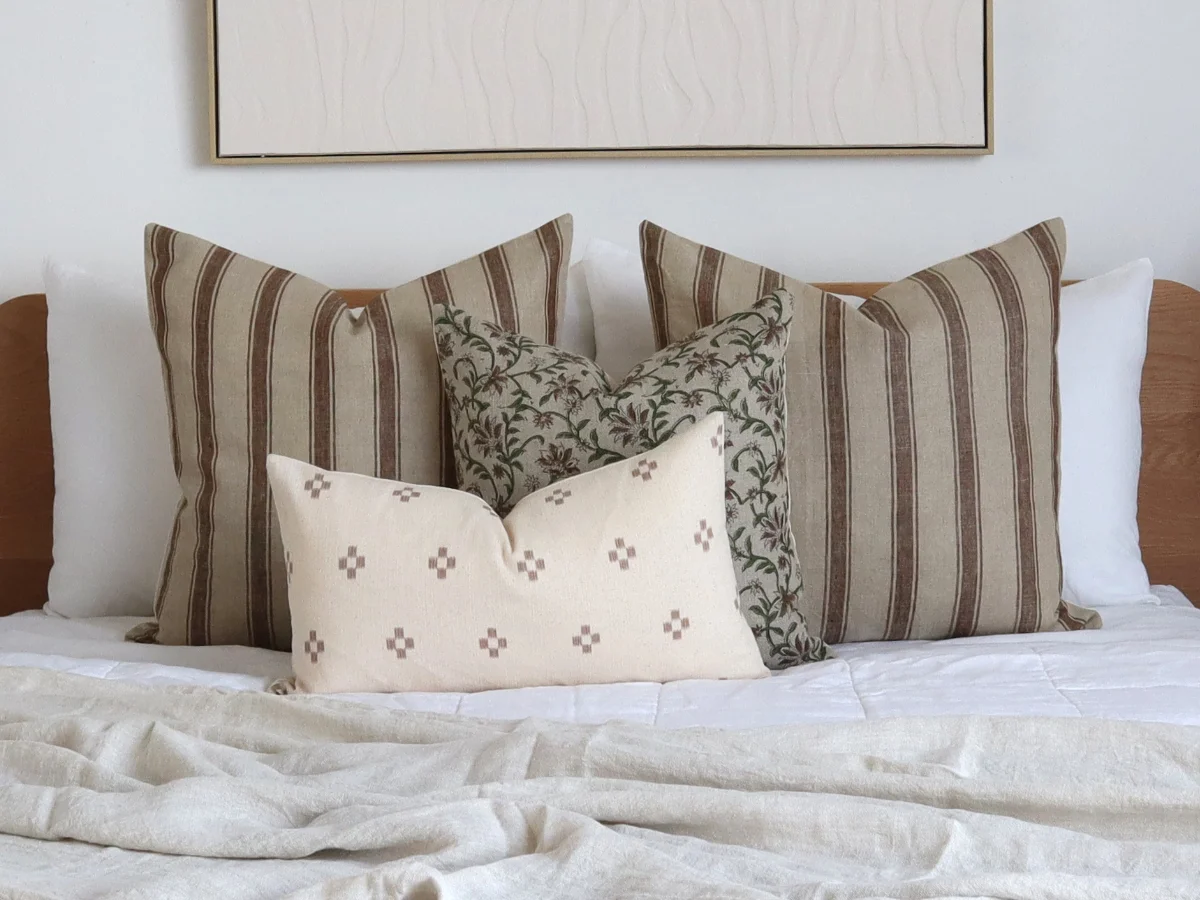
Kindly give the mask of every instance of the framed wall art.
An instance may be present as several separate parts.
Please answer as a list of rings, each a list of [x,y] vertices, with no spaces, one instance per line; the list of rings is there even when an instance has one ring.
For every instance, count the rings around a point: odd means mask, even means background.
[[[372,0],[210,0],[212,158],[220,163],[591,156],[737,156],[827,154],[983,154],[993,152],[991,0]]]

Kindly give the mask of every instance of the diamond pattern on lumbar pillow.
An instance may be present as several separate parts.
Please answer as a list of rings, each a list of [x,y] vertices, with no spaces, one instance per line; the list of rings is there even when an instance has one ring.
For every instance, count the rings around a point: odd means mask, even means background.
[[[735,605],[737,585],[721,514],[724,503],[724,466],[709,444],[722,417],[714,414],[638,459],[605,467],[522,499],[503,522],[473,494],[437,487],[418,487],[359,475],[318,470],[308,463],[271,455],[268,467],[287,557],[294,564],[289,599],[294,630],[293,663],[296,690],[311,692],[471,691],[543,685],[759,677],[767,674],[754,638]],[[318,505],[304,485],[316,475],[331,486]],[[713,523],[709,551],[694,542],[696,522]],[[631,467],[653,462],[653,479],[630,478]],[[420,499],[403,502],[408,486],[420,491]],[[554,503],[555,495],[570,494],[569,503]]]

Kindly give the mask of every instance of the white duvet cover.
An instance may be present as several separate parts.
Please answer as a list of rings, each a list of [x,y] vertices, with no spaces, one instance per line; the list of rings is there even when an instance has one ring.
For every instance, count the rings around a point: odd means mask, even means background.
[[[973,638],[953,641],[847,645],[836,648],[836,659],[752,681],[534,688],[473,694],[344,695],[348,699],[380,707],[498,719],[540,718],[590,724],[619,720],[676,729],[697,726],[745,728],[803,723],[827,723],[904,716],[960,716],[967,715],[1080,717],[1200,725],[1200,613],[1174,588],[1155,588],[1156,603],[1104,609],[1105,629],[1090,632]],[[148,685],[195,685],[245,691],[262,691],[273,679],[290,674],[290,655],[246,648],[179,648],[127,644],[121,637],[138,619],[66,620],[38,612],[0,618],[0,666],[23,666]]]

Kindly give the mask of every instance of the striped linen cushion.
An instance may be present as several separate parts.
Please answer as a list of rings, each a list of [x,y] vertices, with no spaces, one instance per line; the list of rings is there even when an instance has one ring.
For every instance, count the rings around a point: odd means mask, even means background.
[[[146,229],[146,259],[150,315],[161,354],[172,429],[172,449],[182,497],[164,559],[156,601],[157,625],[130,637],[175,645],[237,644],[287,650],[291,645],[283,550],[271,502],[266,465],[268,452],[289,455],[320,467],[421,484],[446,484],[453,473],[430,310],[433,304],[451,304],[540,341],[554,343],[561,318],[572,233],[572,218],[565,216],[525,236],[381,295],[355,315],[338,293],[302,276],[252,260],[200,239],[154,224]],[[311,491],[325,490],[315,479]]]
[[[1055,351],[1060,283],[1066,244],[1063,222],[1053,219],[993,247],[938,265],[883,289],[856,311],[836,297],[776,272],[678,237],[648,222],[642,226],[642,252],[657,343],[662,346],[755,302],[765,292],[787,288],[798,300],[787,364],[792,513],[805,585],[801,607],[811,629],[828,642],[938,638],[1100,627],[1098,615],[1062,602],[1057,520],[1059,426]]]

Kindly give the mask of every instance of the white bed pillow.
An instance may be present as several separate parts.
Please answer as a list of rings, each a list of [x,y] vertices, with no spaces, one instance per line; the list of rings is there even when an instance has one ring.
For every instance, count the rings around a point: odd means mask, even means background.
[[[1059,516],[1065,599],[1088,608],[1154,600],[1140,552],[1137,518],[1137,497],[1141,457],[1140,388],[1147,343],[1148,314],[1154,278],[1151,262],[1142,259],[1110,273],[1063,289],[1059,349],[1062,477]],[[596,328],[597,362],[616,379],[655,351],[652,322],[639,255],[607,242],[593,239],[586,248],[584,260]],[[841,297],[856,308],[862,298]]]
[[[633,368],[656,352],[646,286],[639,256],[607,241],[594,239],[588,242],[582,262],[594,321],[595,362],[616,382],[621,381]]]
[[[48,260],[43,270],[48,302],[47,342],[51,401],[51,424],[55,458],[54,565],[50,574],[48,611],[72,618],[121,615],[151,616],[163,551],[180,495],[170,456],[170,436],[159,355],[150,326],[144,285],[117,287],[74,267]],[[576,264],[569,279],[561,342],[565,349],[580,355],[594,357],[593,329],[583,269]]]
[[[149,322],[143,288],[112,286],[70,266],[48,262],[44,269],[48,305],[47,340],[55,480],[53,544],[54,563],[49,578],[47,609],[67,617],[151,616],[162,553],[180,495],[171,460],[168,419],[159,356]]]
[[[563,318],[559,331],[559,346],[572,353],[594,360],[596,356],[595,329],[583,261],[571,265],[568,273],[567,292]]]
[[[1150,261],[1143,259],[1107,274],[1063,289],[1061,327],[1058,347],[1061,418],[1061,450],[1062,472],[1059,523],[1064,572],[1064,595],[1069,602],[1093,607],[1154,600],[1140,550],[1137,516],[1142,444],[1140,392],[1147,345],[1148,317],[1155,275]]]

